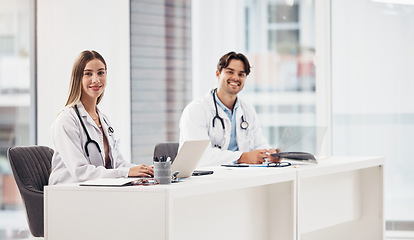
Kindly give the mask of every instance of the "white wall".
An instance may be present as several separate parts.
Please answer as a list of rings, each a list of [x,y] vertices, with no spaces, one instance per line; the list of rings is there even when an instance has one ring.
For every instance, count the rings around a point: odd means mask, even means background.
[[[244,52],[245,35],[244,28],[245,21],[244,19],[243,2],[239,0],[228,0],[224,1],[220,0],[192,0],[192,59],[193,63],[192,67],[193,83],[193,98],[197,98],[204,95],[210,89],[217,87],[217,79],[215,75],[216,70],[216,66],[220,57],[231,51],[240,52]]]
[[[109,116],[116,134],[121,140],[121,149],[126,159],[130,159],[131,152],[130,121],[130,65],[129,0],[114,1],[110,0],[73,0],[69,1],[37,0],[37,7],[37,110],[38,144],[52,146],[50,136],[50,126],[66,102],[69,86],[71,71],[74,60],[82,50],[95,50],[102,54],[108,64],[108,85],[103,99],[99,106],[102,111]]]

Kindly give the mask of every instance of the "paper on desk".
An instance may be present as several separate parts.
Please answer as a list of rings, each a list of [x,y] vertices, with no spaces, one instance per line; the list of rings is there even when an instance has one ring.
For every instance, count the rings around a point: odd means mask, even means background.
[[[313,160],[301,160],[287,159],[282,160],[290,163],[292,164],[290,165],[313,165],[317,164],[317,161]]]
[[[113,187],[120,186],[126,186],[130,185],[132,181],[139,179],[137,178],[101,178],[99,179],[89,180],[81,183],[78,185],[83,186],[115,186]]]

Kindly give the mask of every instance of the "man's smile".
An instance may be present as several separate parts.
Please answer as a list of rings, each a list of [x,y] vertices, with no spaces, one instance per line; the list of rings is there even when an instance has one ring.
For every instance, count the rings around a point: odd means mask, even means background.
[[[229,80],[227,81],[228,83],[229,84],[233,86],[240,86],[241,83],[238,81]]]

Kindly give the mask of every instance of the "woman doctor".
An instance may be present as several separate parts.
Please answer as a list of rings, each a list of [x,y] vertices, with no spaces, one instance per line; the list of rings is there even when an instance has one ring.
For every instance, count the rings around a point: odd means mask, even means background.
[[[279,162],[281,158],[274,158],[268,154],[279,152],[281,150],[270,147],[262,134],[257,115],[253,107],[238,96],[238,93],[243,89],[247,76],[250,72],[250,65],[248,59],[241,53],[230,52],[221,57],[217,65],[216,75],[218,80],[218,88],[210,91],[203,97],[192,102],[184,109],[180,121],[180,146],[186,140],[210,139],[211,144],[207,149],[199,163],[198,167],[211,166],[219,166],[223,164],[243,163],[254,164],[259,164],[268,160],[274,162]]]
[[[106,63],[102,56],[97,52],[88,50],[80,53],[73,66],[70,84],[70,92],[64,110],[59,114],[52,127],[52,139],[54,146],[54,152],[52,160],[52,170],[49,181],[51,185],[55,184],[79,182],[99,178],[138,177],[148,177],[153,176],[153,166],[147,166],[143,164],[137,166],[126,162],[119,150],[117,141],[115,137],[114,131],[107,116],[100,111],[97,106],[102,99],[107,81],[107,68]]]

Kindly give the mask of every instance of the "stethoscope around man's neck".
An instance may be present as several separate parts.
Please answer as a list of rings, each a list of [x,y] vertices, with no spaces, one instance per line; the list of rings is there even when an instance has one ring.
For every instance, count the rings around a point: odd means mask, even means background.
[[[214,128],[215,126],[215,120],[217,119],[221,122],[223,130],[224,129],[225,129],[224,119],[223,118],[219,116],[218,112],[217,103],[215,96],[217,91],[217,89],[216,87],[213,91],[212,89],[212,94],[215,107],[215,111],[216,113],[214,117],[213,116],[212,124]],[[245,120],[243,115],[242,114],[241,119],[242,120],[240,124],[241,129],[246,130],[249,126],[248,122],[246,121]]]

